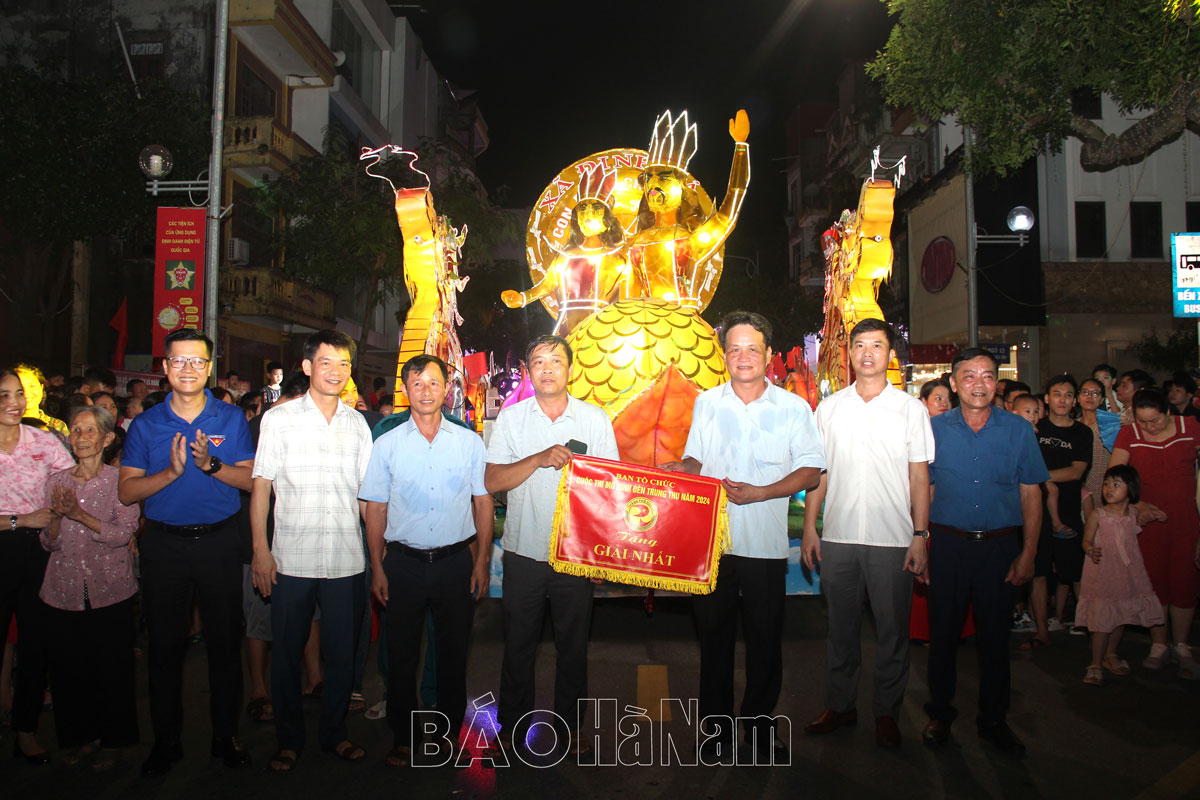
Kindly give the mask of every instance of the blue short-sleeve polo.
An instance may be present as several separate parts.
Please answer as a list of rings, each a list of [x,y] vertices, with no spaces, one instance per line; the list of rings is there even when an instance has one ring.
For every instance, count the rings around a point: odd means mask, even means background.
[[[202,411],[191,424],[175,414],[171,407],[172,393],[162,402],[135,417],[129,428],[122,456],[122,465],[144,470],[147,475],[158,473],[169,466],[171,445],[176,433],[183,433],[188,443],[195,441],[197,430],[209,437],[209,453],[228,465],[253,459],[255,451],[244,413],[240,408],[217,400],[205,389],[207,403]],[[183,474],[158,492],[145,499],[145,514],[148,519],[172,525],[191,525],[215,523],[230,517],[240,509],[239,490],[199,471],[189,450]]]

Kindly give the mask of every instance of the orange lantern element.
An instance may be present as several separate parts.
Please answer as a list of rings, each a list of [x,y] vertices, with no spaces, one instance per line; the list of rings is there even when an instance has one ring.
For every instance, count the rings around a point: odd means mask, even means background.
[[[796,394],[810,404],[811,408],[815,409],[820,397],[813,374],[804,360],[799,358],[794,368],[790,369],[784,383],[784,389]]]
[[[729,132],[736,145],[726,196],[716,211],[707,210],[698,192],[699,183],[685,170],[698,145],[695,124],[689,125],[687,111],[673,118],[669,110],[656,120],[645,168],[639,177],[642,193],[635,230],[629,245],[629,260],[643,296],[666,300],[699,310],[706,308],[716,289],[721,274],[724,243],[734,228],[749,182],[750,174],[748,138],[749,122],[745,111],[740,109],[729,123]]]
[[[728,379],[722,351],[715,333],[695,309],[659,299],[636,299],[615,302],[579,324],[567,338],[575,355],[567,388],[574,396],[602,407],[612,420],[622,462],[649,466],[680,459],[687,439],[695,398],[703,391],[717,386]]]
[[[415,167],[418,155],[393,144],[374,149],[364,148],[359,160],[367,162],[366,173],[387,182],[394,192],[396,214],[403,238],[404,276],[411,303],[401,336],[394,387],[395,407],[398,412],[409,405],[400,374],[404,362],[417,355],[430,354],[441,358],[450,370],[450,382],[462,385],[464,372],[457,328],[464,321],[457,310],[456,294],[465,288],[469,278],[459,276],[457,270],[461,249],[467,234],[467,225],[455,230],[447,218],[436,214],[428,175]],[[396,156],[409,158],[404,168],[417,176],[417,186],[398,189],[389,177],[371,171]]]
[[[822,236],[826,264],[825,321],[818,363],[819,378],[828,382],[829,392],[840,390],[852,381],[849,359],[849,334],[854,325],[865,318],[884,319],[877,298],[879,283],[891,275],[893,253],[890,237],[895,187],[891,181],[871,178],[863,183],[856,212],[844,211],[840,220]],[[893,358],[888,367],[889,381],[900,389],[904,386],[898,360]]]

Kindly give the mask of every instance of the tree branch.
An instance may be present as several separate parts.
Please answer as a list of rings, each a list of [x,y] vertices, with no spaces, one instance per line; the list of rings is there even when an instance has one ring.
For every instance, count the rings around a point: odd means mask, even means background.
[[[1080,158],[1081,167],[1090,171],[1106,171],[1120,165],[1139,161],[1164,144],[1178,137],[1189,124],[1200,124],[1200,82],[1191,81],[1180,83],[1169,100],[1146,117],[1138,121],[1119,135],[1107,133],[1092,121],[1076,116],[1072,118],[1071,133],[1083,142]]]

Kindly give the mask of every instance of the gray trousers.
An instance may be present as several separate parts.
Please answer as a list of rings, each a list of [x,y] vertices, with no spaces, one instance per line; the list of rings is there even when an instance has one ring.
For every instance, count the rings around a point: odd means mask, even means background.
[[[855,707],[861,662],[861,629],[864,589],[871,606],[877,629],[874,707],[875,716],[898,717],[909,673],[909,623],[913,578],[903,567],[907,548],[874,546],[822,541],[821,588],[827,602],[829,620],[827,699],[828,708],[844,713]]]

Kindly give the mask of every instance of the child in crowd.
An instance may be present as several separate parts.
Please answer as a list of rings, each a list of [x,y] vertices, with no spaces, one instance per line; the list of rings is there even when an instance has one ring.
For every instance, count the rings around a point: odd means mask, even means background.
[[[1033,425],[1036,431],[1038,422],[1042,416],[1042,404],[1040,398],[1026,394],[1017,397],[1013,402],[1013,413],[1023,417]],[[1059,516],[1058,489],[1054,481],[1047,481],[1043,485],[1045,504],[1051,525],[1051,530],[1056,532],[1063,530],[1064,526]]]
[[[1140,497],[1140,479],[1136,470],[1127,464],[1109,468],[1105,474],[1101,492],[1103,505],[1091,512],[1086,521],[1082,545],[1088,558],[1084,565],[1081,594],[1076,612],[1076,623],[1087,627],[1092,634],[1091,660],[1083,681],[1090,686],[1103,686],[1103,669],[1117,676],[1129,675],[1129,663],[1118,656],[1117,649],[1126,623],[1148,627],[1165,623],[1164,611],[1151,586],[1136,536],[1141,530],[1134,507]]]

